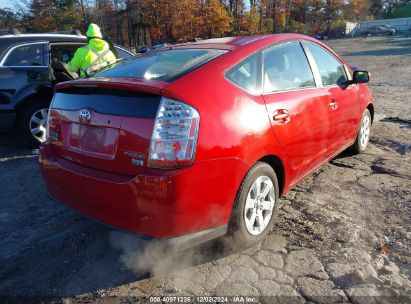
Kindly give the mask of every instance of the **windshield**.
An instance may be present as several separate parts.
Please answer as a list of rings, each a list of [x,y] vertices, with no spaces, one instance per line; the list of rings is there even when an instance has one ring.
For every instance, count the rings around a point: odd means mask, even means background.
[[[181,49],[175,50],[171,49],[167,50],[147,52],[138,57],[120,61],[110,68],[97,73],[94,77],[110,77],[133,78],[155,79],[156,80],[170,81],[180,77],[201,65],[227,52],[226,50],[208,49]]]

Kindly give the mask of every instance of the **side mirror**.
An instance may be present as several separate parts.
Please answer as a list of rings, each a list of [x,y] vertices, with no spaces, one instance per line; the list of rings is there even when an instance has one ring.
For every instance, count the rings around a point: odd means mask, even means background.
[[[357,70],[358,71],[354,71],[353,76],[352,84],[353,83],[355,84],[360,83],[365,83],[369,82],[370,78],[369,72],[365,71],[361,71]]]

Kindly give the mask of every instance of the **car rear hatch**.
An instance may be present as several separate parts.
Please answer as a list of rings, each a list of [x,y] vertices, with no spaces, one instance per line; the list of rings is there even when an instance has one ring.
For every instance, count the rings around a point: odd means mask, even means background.
[[[85,166],[111,172],[127,175],[135,175],[147,166],[147,162],[151,137],[156,116],[161,98],[160,91],[167,83],[162,81],[127,79],[117,78],[68,82],[58,85],[50,109],[48,140],[51,144],[55,153],[60,157]]]

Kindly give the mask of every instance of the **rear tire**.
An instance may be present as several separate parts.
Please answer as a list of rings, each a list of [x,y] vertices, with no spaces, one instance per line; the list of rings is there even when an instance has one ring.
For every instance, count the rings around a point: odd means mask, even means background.
[[[348,150],[354,154],[359,154],[365,151],[368,145],[371,130],[372,120],[370,112],[368,109],[365,109],[360,122],[356,139],[354,143]]]
[[[20,140],[22,144],[30,148],[37,148],[41,143],[45,141],[46,137],[46,126],[49,104],[44,102],[32,102],[21,109],[18,122],[17,129],[20,136]]]
[[[249,171],[243,180],[237,193],[229,224],[229,228],[228,233],[234,237],[235,242],[235,246],[244,247],[248,247],[259,243],[269,233],[272,228],[278,208],[279,194],[279,190],[277,177],[271,166],[262,162],[257,162]]]

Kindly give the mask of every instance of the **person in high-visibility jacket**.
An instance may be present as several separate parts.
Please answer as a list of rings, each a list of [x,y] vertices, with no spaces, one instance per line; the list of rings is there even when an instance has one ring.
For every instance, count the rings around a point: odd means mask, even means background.
[[[68,70],[71,72],[80,72],[80,76],[84,76],[89,75],[101,68],[115,62],[116,58],[112,51],[111,51],[107,42],[102,39],[102,35],[99,26],[95,24],[91,23],[88,28],[86,34],[87,38],[89,39],[89,43],[85,46],[81,47],[77,49],[72,60],[68,64]]]

